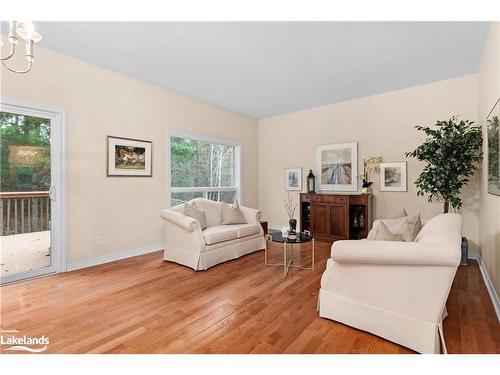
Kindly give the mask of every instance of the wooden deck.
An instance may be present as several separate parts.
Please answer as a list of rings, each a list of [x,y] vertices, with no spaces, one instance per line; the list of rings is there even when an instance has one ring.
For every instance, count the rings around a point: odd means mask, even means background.
[[[48,267],[50,263],[49,249],[50,243],[50,231],[35,232],[19,234],[4,236],[0,236],[0,259],[1,267],[0,274],[4,276],[26,271]]]
[[[264,267],[264,253],[259,252],[219,265],[204,272],[197,272],[182,266],[162,261],[162,253],[158,252],[89,268],[8,285],[1,287],[1,329],[17,329],[20,335],[39,336],[44,335],[51,338],[47,353],[413,353],[408,349],[362,331],[319,317],[316,308],[320,279],[329,251],[329,245],[317,243],[317,267],[315,271],[292,269],[286,279],[282,279],[282,270],[274,267]],[[476,262],[472,262],[469,266],[459,268],[447,306],[449,314],[443,325],[449,353],[500,353],[500,327]],[[281,255],[276,248],[275,253],[281,260]]]

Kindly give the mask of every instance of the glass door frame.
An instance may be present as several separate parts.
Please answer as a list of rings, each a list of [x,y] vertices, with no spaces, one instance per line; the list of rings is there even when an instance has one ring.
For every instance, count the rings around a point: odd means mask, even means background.
[[[27,279],[52,273],[65,272],[67,263],[66,256],[66,233],[67,229],[66,212],[66,114],[64,109],[60,108],[37,104],[4,97],[0,97],[0,111],[49,119],[51,126],[51,131],[50,135],[51,143],[51,186],[49,195],[51,202],[51,224],[50,228],[51,248],[51,257],[50,266],[39,269],[27,271],[5,276],[0,276],[0,283],[3,284]]]

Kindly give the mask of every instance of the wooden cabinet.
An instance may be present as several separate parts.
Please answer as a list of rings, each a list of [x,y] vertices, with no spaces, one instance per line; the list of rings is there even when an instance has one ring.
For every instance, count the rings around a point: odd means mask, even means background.
[[[337,240],[365,238],[371,228],[373,220],[372,209],[373,195],[367,195],[310,194],[300,194],[300,226],[301,230],[310,230],[314,237],[319,241],[332,242]]]

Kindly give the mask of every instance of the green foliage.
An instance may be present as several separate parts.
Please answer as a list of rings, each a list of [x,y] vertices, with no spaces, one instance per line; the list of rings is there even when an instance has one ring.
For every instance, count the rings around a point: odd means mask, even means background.
[[[20,191],[24,190],[45,191],[49,189],[50,185],[50,120],[41,118],[21,115],[5,112],[0,112],[0,161],[1,191]],[[29,167],[12,165],[9,161],[9,150],[10,146],[34,146],[47,148],[47,153],[40,163]]]
[[[170,143],[171,155],[171,185],[174,187],[230,187],[234,185],[234,164],[235,150],[233,146],[222,144],[212,143],[194,139],[173,136]],[[231,203],[234,201],[234,192],[209,192],[206,197],[218,201],[227,201]],[[172,200],[174,204],[182,203],[183,201],[198,197],[204,196],[204,193],[172,193]]]
[[[482,144],[482,136],[481,127],[468,120],[457,120],[455,116],[446,121],[437,121],[435,128],[419,126],[414,127],[427,135],[425,142],[414,150],[405,154],[408,157],[412,157],[427,163],[423,171],[415,182],[418,189],[417,196],[423,196],[428,193],[428,202],[436,200],[444,203],[444,212],[448,212],[450,204],[454,209],[459,209],[462,205],[460,194],[460,189],[468,183],[470,177],[474,172],[482,156],[481,148]]]

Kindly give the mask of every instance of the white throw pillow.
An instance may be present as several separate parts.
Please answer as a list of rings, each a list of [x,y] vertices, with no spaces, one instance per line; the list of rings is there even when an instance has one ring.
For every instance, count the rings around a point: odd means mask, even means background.
[[[379,220],[375,221],[372,229],[369,233],[367,239],[374,240],[377,234],[378,226],[382,224],[395,236],[401,241],[412,242],[411,228],[408,221],[408,217],[402,217],[400,218]]]
[[[205,211],[198,206],[195,202],[186,202],[184,206],[184,215],[191,217],[197,220],[200,224],[201,229],[203,230],[207,228],[207,221]]]
[[[381,221],[377,226],[378,227],[374,228],[375,232],[373,234],[373,240],[382,241],[398,241],[402,240],[398,236],[391,233],[385,224]]]
[[[222,224],[247,224],[247,222],[244,217],[244,216],[239,207],[239,203],[236,199],[235,202],[232,206],[226,203],[222,203]]]

